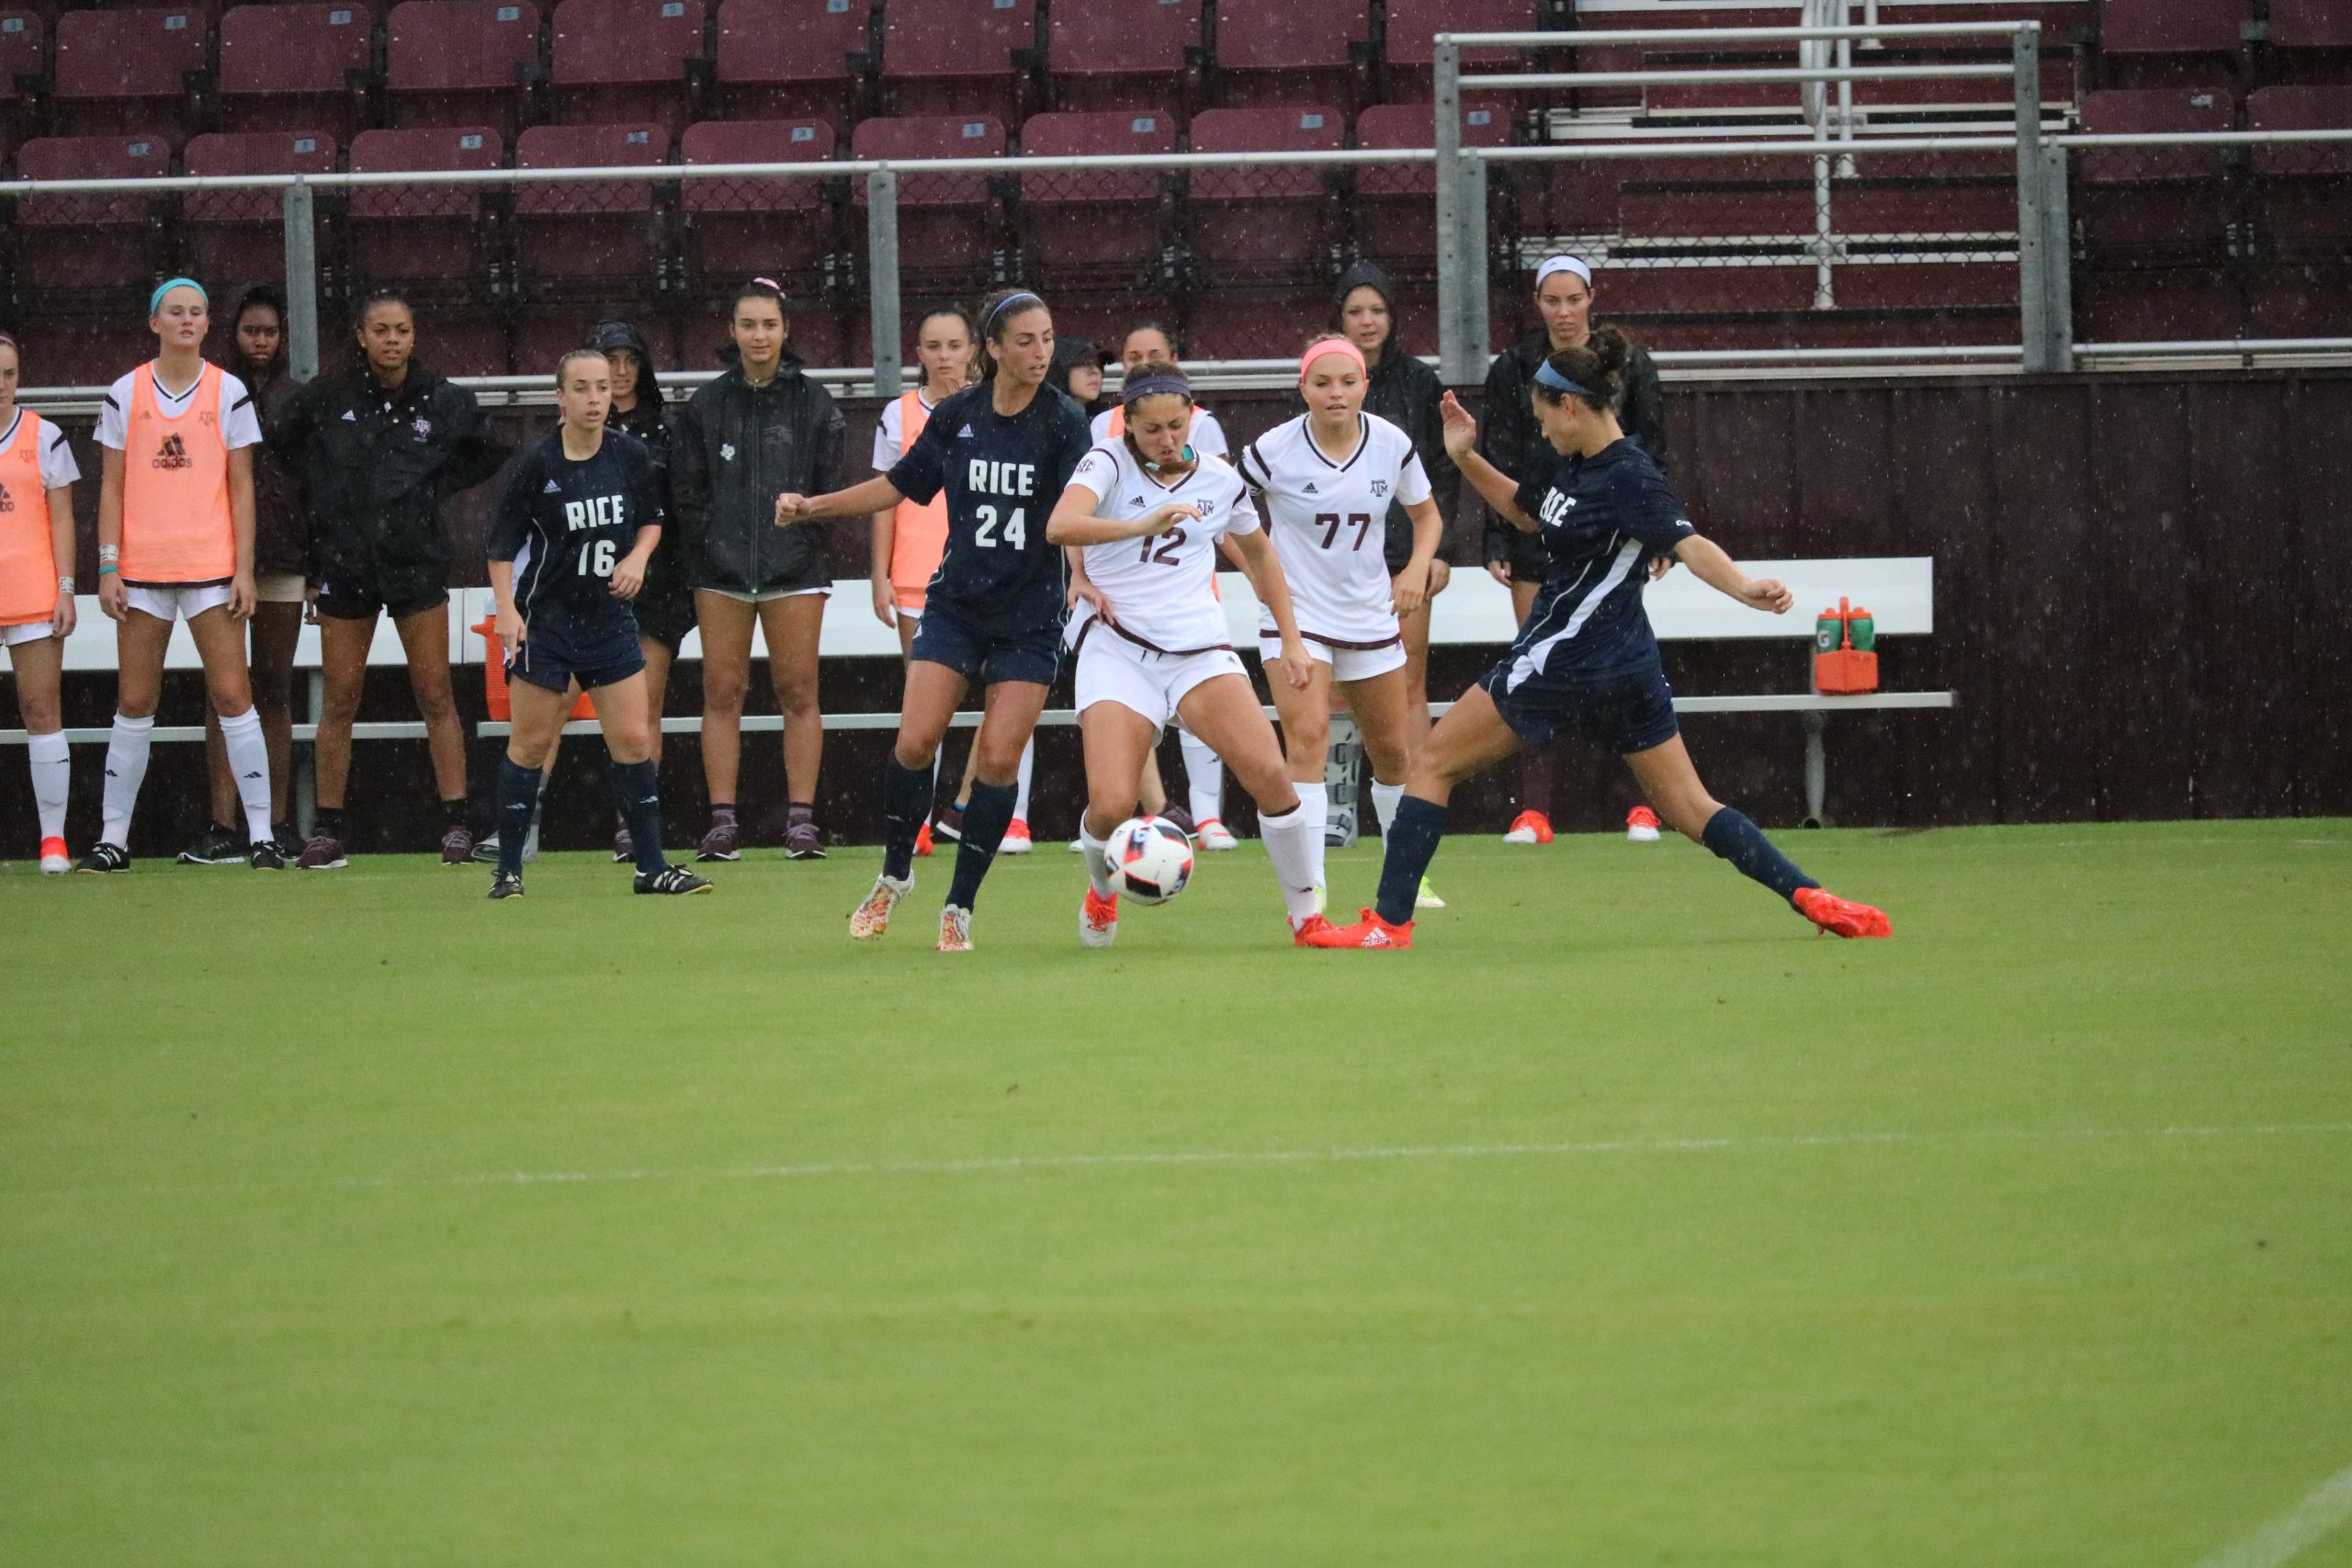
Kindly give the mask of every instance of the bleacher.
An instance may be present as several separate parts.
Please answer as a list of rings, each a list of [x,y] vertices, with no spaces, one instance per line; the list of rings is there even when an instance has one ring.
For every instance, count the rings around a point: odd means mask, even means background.
[[[58,6],[18,1],[0,10],[0,158],[17,178],[1092,152],[1428,146],[1435,31],[1790,25],[1796,0],[438,0]],[[2015,175],[2005,154],[1842,161],[1830,193],[1838,263],[1834,301],[1816,288],[1815,181],[1809,161],[1715,159],[1498,165],[1488,191],[1498,328],[1518,320],[1521,261],[1565,243],[1608,265],[1605,310],[1662,347],[2015,341]],[[328,315],[370,285],[398,284],[435,308],[433,358],[455,374],[527,370],[596,313],[628,313],[699,361],[691,329],[751,270],[782,276],[796,300],[796,344],[819,365],[865,353],[863,181],[835,180],[362,189],[320,201],[319,261]],[[1033,281],[1087,325],[1170,314],[1206,356],[1279,355],[1327,306],[1331,279],[1358,255],[1389,265],[1409,306],[1432,299],[1436,247],[1426,166],[1202,168],[1184,175],[915,175],[900,182],[901,275],[910,305]],[[2078,337],[2098,340],[2341,333],[2347,262],[2341,149],[2091,154],[2076,161]],[[2045,123],[2059,129],[2227,129],[2346,123],[2352,23],[2328,0],[2018,0],[1966,6],[1964,20],[2039,19]],[[37,341],[36,380],[88,384],[119,369],[123,304],[147,280],[187,267],[231,284],[275,275],[278,204],[264,192],[198,197],[37,197],[17,202],[0,254],[0,318]],[[1800,125],[1799,88],[1746,84],[1518,91],[1465,101],[1463,140],[1476,144],[1736,136]],[[2006,81],[1854,83],[1850,122],[1861,129],[1998,127],[2010,114]],[[1527,51],[1525,64],[1546,71],[1787,64],[1786,46],[1674,45]],[[1866,45],[1857,63],[2006,62],[2006,39]],[[1884,0],[1878,22],[1951,21],[1962,12],[1937,0]],[[1472,51],[1464,69],[1512,68],[1520,51]]]

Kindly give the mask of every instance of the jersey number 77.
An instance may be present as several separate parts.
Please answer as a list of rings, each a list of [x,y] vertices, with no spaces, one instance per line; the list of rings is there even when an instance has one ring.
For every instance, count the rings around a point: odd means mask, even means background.
[[[1315,515],[1315,524],[1326,529],[1320,547],[1327,550],[1330,549],[1343,526],[1351,525],[1357,530],[1351,549],[1359,550],[1363,547],[1373,517],[1370,513],[1342,515],[1336,513],[1319,513]]]

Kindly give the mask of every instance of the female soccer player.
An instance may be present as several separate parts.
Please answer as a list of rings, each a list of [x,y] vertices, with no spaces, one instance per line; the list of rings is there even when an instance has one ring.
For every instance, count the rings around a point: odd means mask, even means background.
[[[353,324],[354,361],[310,383],[269,432],[270,446],[298,469],[309,506],[324,687],[316,739],[317,818],[296,866],[309,872],[347,865],[345,813],[352,741],[378,617],[389,614],[402,642],[413,695],[424,726],[444,824],[440,846],[444,864],[467,864],[475,847],[469,814],[464,732],[455,705],[449,672],[447,590],[453,547],[439,511],[445,498],[492,478],[506,457],[471,392],[429,370],[416,359],[417,324],[408,303],[395,293],[379,293],[363,301]]]
[[[266,444],[254,450],[256,606],[251,624],[250,682],[268,749],[274,840],[288,856],[300,854],[289,822],[293,670],[308,598],[309,532],[300,492],[292,476]],[[249,389],[266,438],[302,388],[289,375],[283,304],[276,288],[259,285],[246,291],[232,316],[232,362]],[[211,823],[204,835],[177,857],[182,863],[223,864],[243,862],[245,834],[238,825],[239,795],[215,714],[206,714],[206,754],[210,784]]]
[[[1573,256],[1555,255],[1539,264],[1535,273],[1534,303],[1542,322],[1494,360],[1485,385],[1480,451],[1489,463],[1514,474],[1540,474],[1553,459],[1530,403],[1531,380],[1547,355],[1590,342],[1595,287],[1590,266]],[[1489,573],[1511,591],[1517,618],[1523,626],[1546,571],[1546,556],[1539,543],[1490,507],[1486,523],[1484,554]],[[1646,351],[1634,344],[1626,367],[1621,425],[1663,473],[1668,465],[1658,372]],[[1547,843],[1554,837],[1550,818],[1556,772],[1556,748],[1532,746],[1521,754],[1518,796],[1521,808],[1504,835],[1508,844]]]
[[[0,333],[0,647],[8,650],[21,720],[28,733],[28,755],[39,826],[40,871],[56,875],[72,870],[64,837],[71,753],[62,729],[62,646],[75,627],[74,536],[71,486],[80,476],[64,432],[40,416],[15,404],[21,377],[21,351],[14,338]]]
[[[701,736],[711,823],[697,850],[702,861],[734,861],[741,855],[737,807],[742,714],[755,624],[765,635],[771,679],[783,717],[782,747],[787,794],[786,853],[795,860],[824,858],[824,840],[812,817],[824,738],[818,687],[820,636],[832,578],[820,530],[778,534],[771,525],[778,495],[841,485],[844,475],[844,420],[828,389],[806,375],[804,361],[791,350],[784,295],[772,279],[756,278],[738,288],[729,311],[735,364],[695,392],[679,421],[673,457],[673,489],[702,637],[704,710]]]
[[[1046,513],[1091,446],[1083,413],[1071,400],[1045,387],[1054,348],[1053,321],[1045,300],[1032,290],[1010,289],[991,295],[978,314],[983,380],[933,409],[922,433],[888,474],[828,495],[781,495],[774,511],[778,525],[869,514],[905,501],[947,497],[948,537],[910,652],[899,732],[884,773],[886,849],[883,873],[850,923],[854,940],[881,937],[898,901],[911,889],[914,843],[930,807],[932,764],[952,716],[972,683],[987,686],[976,776],[937,943],[941,952],[970,951],[971,908],[1013,813],[1019,761],[1058,670],[1068,582],[1063,551],[1046,539]]]
[[[613,798],[632,834],[636,894],[686,895],[710,891],[707,880],[667,863],[662,852],[657,770],[650,758],[650,703],[639,629],[631,610],[667,517],[655,460],[642,441],[606,431],[611,394],[609,363],[596,349],[576,349],[564,355],[556,371],[560,425],[526,452],[511,475],[489,542],[489,573],[496,598],[499,636],[508,650],[513,725],[499,782],[500,859],[489,897],[495,901],[522,896],[522,853],[538,798],[542,763],[573,705],[572,683],[591,692],[608,751]]]
[[[1311,681],[1297,692],[1273,686],[1291,773],[1312,823],[1316,886],[1323,884],[1330,705],[1334,683],[1343,692],[1360,727],[1374,778],[1371,793],[1385,832],[1393,818],[1415,741],[1399,619],[1421,612],[1443,525],[1411,436],[1391,422],[1363,411],[1370,378],[1362,352],[1345,336],[1312,343],[1299,363],[1299,390],[1309,410],[1247,445],[1238,467],[1262,503],[1313,664]],[[1407,563],[1391,581],[1385,539],[1392,505],[1403,508],[1411,530]],[[1271,665],[1276,654],[1275,624],[1261,609],[1261,656]]]
[[[1135,812],[1142,762],[1175,716],[1226,759],[1260,807],[1262,832],[1297,943],[1329,925],[1318,913],[1315,873],[1321,831],[1289,777],[1279,744],[1235,651],[1213,586],[1219,539],[1230,541],[1275,629],[1275,649],[1265,660],[1279,697],[1296,699],[1313,688],[1312,661],[1295,624],[1283,570],[1231,465],[1190,445],[1194,412],[1189,383],[1175,373],[1153,370],[1129,377],[1121,394],[1126,416],[1119,441],[1094,447],[1073,473],[1047,524],[1051,542],[1083,547],[1084,576],[1094,591],[1071,626],[1078,657],[1076,685],[1090,791],[1080,837],[1091,881],[1080,912],[1080,940],[1089,947],[1108,947],[1116,937],[1117,899],[1104,850],[1104,837]]]
[[[1386,840],[1377,905],[1352,925],[1317,935],[1311,945],[1369,948],[1411,947],[1415,890],[1438,846],[1453,787],[1520,750],[1571,730],[1623,756],[1666,822],[1774,891],[1819,928],[1844,937],[1887,936],[1891,926],[1882,911],[1829,895],[1776,850],[1749,818],[1707,795],[1682,743],[1654,635],[1641,603],[1645,561],[1662,555],[1680,560],[1702,581],[1751,608],[1782,615],[1793,601],[1782,582],[1748,578],[1720,547],[1697,534],[1648,456],[1626,437],[1613,411],[1623,392],[1631,345],[1613,329],[1600,329],[1586,345],[1554,353],[1534,373],[1533,405],[1553,459],[1543,473],[1515,482],[1476,451],[1477,425],[1449,394],[1444,403],[1448,448],[1486,502],[1518,528],[1541,536],[1551,562],[1532,612],[1506,657],[1449,711],[1419,750]]]
[[[209,307],[201,286],[185,277],[166,280],[151,296],[150,326],[159,340],[157,357],[115,382],[101,409],[96,438],[105,450],[99,515],[99,598],[103,613],[118,623],[119,698],[108,747],[99,840],[76,866],[80,872],[108,874],[130,867],[129,833],[147,763],[165,654],[174,622],[185,618],[197,647],[240,795],[253,869],[279,870],[285,863],[272,838],[267,749],[253,703],[242,627],[254,607],[253,448],[263,439],[251,398],[241,382],[201,358]]]

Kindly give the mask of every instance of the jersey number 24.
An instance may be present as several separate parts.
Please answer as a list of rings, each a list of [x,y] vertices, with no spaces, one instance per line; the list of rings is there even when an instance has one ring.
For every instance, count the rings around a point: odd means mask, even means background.
[[[999,512],[994,505],[981,504],[975,507],[976,521],[975,543],[978,547],[996,547],[999,541]],[[1025,526],[1024,509],[1015,508],[1002,522],[1001,538],[1006,546],[1017,550],[1025,548]]]

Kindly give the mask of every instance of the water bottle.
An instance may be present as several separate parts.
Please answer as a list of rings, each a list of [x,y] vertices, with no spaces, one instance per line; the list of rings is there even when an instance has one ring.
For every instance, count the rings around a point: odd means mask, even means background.
[[[1351,716],[1335,715],[1331,716],[1326,773],[1329,810],[1326,840],[1327,848],[1347,848],[1356,843],[1358,836],[1358,776],[1363,750],[1359,729]]]

